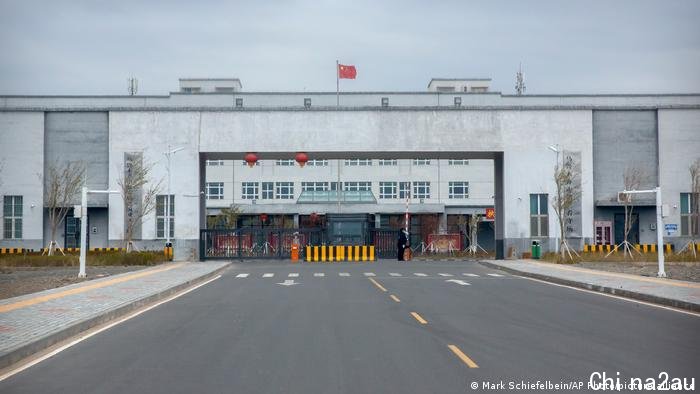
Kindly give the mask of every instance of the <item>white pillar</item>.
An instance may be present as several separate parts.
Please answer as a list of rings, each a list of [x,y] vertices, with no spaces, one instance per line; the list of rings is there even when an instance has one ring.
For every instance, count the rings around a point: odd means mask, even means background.
[[[87,194],[88,190],[86,186],[83,186],[81,196],[81,234],[80,257],[80,265],[78,277],[82,278],[86,277],[86,260],[87,244],[86,240],[87,232],[87,222],[88,218],[87,211]]]
[[[663,233],[664,229],[663,218],[663,213],[661,197],[661,192],[660,187],[655,188],[656,196],[656,222],[657,242],[658,264],[658,277],[664,278],[666,276],[664,264],[664,254]]]

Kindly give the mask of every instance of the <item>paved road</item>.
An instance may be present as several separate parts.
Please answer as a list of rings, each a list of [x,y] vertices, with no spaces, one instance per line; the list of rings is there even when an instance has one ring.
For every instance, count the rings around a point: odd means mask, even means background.
[[[672,377],[698,378],[700,361],[700,317],[515,277],[469,262],[381,262],[372,264],[310,264],[255,263],[235,264],[218,280],[82,342],[0,383],[1,393],[125,393],[466,393],[473,382],[527,381],[586,382],[593,371],[626,377],[655,377],[664,370]],[[278,284],[293,281],[291,287]]]

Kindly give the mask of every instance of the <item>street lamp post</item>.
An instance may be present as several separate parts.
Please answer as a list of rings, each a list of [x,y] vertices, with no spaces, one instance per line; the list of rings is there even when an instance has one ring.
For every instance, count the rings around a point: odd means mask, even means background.
[[[167,194],[165,212],[165,221],[164,226],[166,238],[166,247],[171,246],[170,231],[170,222],[171,190],[171,173],[170,169],[171,163],[171,155],[175,153],[184,149],[184,147],[180,147],[172,149],[170,145],[168,145],[168,150],[162,153],[167,157],[167,175],[168,179],[167,184]]]
[[[85,186],[82,187],[80,212],[81,220],[81,235],[80,258],[80,265],[78,277],[82,278],[86,277],[86,264],[87,242],[87,223],[88,219],[87,206],[87,197],[88,193],[99,194],[116,194],[120,193],[119,191],[105,190],[90,190]]]

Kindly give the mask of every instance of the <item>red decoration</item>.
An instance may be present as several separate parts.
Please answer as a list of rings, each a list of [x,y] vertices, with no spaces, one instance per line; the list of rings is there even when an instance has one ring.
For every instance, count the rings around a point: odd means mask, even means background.
[[[486,219],[492,220],[495,219],[495,209],[493,208],[486,208],[486,212],[485,213]]]
[[[309,159],[307,154],[303,152],[296,153],[295,160],[299,163],[300,167],[304,167],[306,163],[307,163]]]
[[[250,152],[245,155],[245,160],[248,165],[248,166],[252,168],[256,163],[258,159],[257,155],[254,153]]]
[[[310,222],[313,224],[317,224],[317,223],[319,219],[318,214],[314,212],[313,211],[310,215]]]
[[[341,79],[355,79],[357,74],[356,69],[354,65],[345,65],[339,64],[338,67],[338,77]]]
[[[263,213],[264,214],[260,214],[260,217],[262,223],[267,222],[268,216],[267,214]]]

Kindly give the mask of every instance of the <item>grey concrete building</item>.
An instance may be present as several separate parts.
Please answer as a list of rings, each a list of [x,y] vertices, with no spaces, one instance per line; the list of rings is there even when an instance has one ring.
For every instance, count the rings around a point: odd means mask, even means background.
[[[183,147],[172,157],[170,194],[174,197],[173,234],[177,259],[198,255],[200,230],[207,227],[207,217],[234,203],[242,208],[242,225],[255,225],[261,216],[273,216],[290,226],[305,226],[305,218],[312,214],[370,214],[376,227],[398,226],[406,209],[406,192],[410,195],[408,210],[414,218],[435,217],[430,232],[455,232],[455,217],[482,213],[495,206],[495,221],[484,223],[480,242],[500,256],[526,251],[532,239],[542,240],[545,249],[553,249],[560,234],[551,206],[554,189],[553,170],[557,161],[574,163],[581,176],[582,196],[566,234],[573,244],[619,242],[621,209],[616,193],[623,188],[622,176],[627,168],[638,168],[644,175],[642,187],[660,186],[669,211],[664,223],[677,225],[678,230],[666,234],[666,240],[681,248],[688,239],[688,226],[681,226],[689,215],[690,165],[700,154],[700,94],[626,95],[506,95],[488,90],[488,79],[433,79],[427,92],[342,92],[338,106],[335,92],[245,92],[238,78],[222,79],[181,79],[180,91],[161,96],[0,96],[0,197],[3,201],[0,247],[39,248],[49,243],[44,196],[46,166],[56,162],[83,162],[88,170],[87,186],[96,189],[115,189],[127,155],[137,154],[152,165],[152,183],[168,178],[163,152],[170,147]],[[90,247],[120,246],[123,238],[125,209],[120,195],[92,196],[88,202]],[[632,239],[641,243],[654,243],[656,235],[653,201],[639,196],[634,203],[638,219]],[[147,249],[163,246],[165,216],[157,209],[141,222],[139,244]],[[309,197],[337,190],[369,195],[368,201],[309,201]],[[68,219],[58,237],[59,244],[72,245],[75,241],[75,220]],[[303,168],[293,161],[297,152],[305,152],[312,161]],[[250,168],[242,162],[247,152],[255,152],[260,163]],[[414,231],[414,244],[424,235]]]

